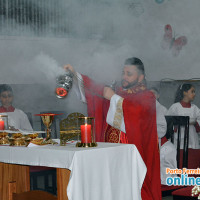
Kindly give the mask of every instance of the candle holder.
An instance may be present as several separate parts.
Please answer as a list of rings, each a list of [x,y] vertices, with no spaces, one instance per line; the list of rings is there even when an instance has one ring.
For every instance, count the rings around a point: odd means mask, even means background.
[[[80,133],[81,138],[81,142],[77,142],[76,147],[96,147],[97,145],[97,144],[95,140],[95,119],[92,117],[78,117],[78,123],[77,123],[80,128],[81,135]]]
[[[8,129],[8,116],[6,115],[0,115],[0,130],[3,130]]]

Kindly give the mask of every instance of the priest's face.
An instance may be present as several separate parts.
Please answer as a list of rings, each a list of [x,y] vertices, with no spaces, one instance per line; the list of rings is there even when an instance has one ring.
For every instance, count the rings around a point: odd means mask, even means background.
[[[5,91],[0,94],[0,99],[2,106],[7,107],[11,106],[13,101],[13,96],[12,92],[8,91]]]
[[[136,66],[134,65],[125,65],[123,70],[122,73],[122,79],[121,83],[123,88],[126,89],[130,88],[143,81],[144,79],[144,75],[139,73],[139,72]]]

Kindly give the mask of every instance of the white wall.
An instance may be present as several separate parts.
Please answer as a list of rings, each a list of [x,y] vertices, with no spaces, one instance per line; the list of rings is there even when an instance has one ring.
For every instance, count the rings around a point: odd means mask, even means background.
[[[79,111],[86,113],[86,108],[82,103],[78,101],[74,92],[70,93],[68,98],[64,100],[57,99],[54,95],[55,81],[55,77],[59,74],[64,73],[61,71],[63,64],[70,63],[80,72],[88,75],[99,81],[106,83],[110,83],[113,79],[120,80],[120,75],[124,60],[129,57],[134,56],[141,58],[143,60],[146,70],[146,76],[149,81],[158,81],[165,78],[178,79],[200,78],[200,56],[198,56],[200,40],[200,11],[200,0],[165,0],[160,5],[153,0],[134,1],[139,3],[143,10],[138,14],[137,7],[128,11],[122,6],[118,6],[112,3],[100,11],[97,7],[92,7],[92,13],[88,8],[88,15],[87,20],[82,18],[81,23],[74,13],[74,26],[79,27],[75,30],[80,33],[78,38],[44,38],[16,37],[0,36],[0,83],[17,84],[14,88],[15,92],[15,105],[23,110],[37,113],[44,110],[64,110],[68,112]],[[182,35],[187,36],[188,42],[182,49],[177,57],[173,56],[171,50],[162,50],[161,45],[164,33],[164,26],[170,23],[177,38]],[[106,40],[101,34],[96,39],[86,40],[85,34],[81,35],[87,24],[95,24],[103,26],[99,30],[102,35],[104,26],[113,28]],[[96,11],[98,14],[98,19],[93,17]],[[165,100],[163,99],[163,105]]]

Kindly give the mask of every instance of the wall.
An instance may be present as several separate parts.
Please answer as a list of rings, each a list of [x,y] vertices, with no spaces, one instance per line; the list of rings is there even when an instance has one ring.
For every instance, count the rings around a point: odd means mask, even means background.
[[[120,81],[120,75],[124,60],[128,57],[135,56],[143,60],[146,70],[146,79],[156,85],[160,86],[159,81],[166,78],[175,79],[188,79],[200,77],[200,68],[199,70],[200,56],[198,55],[200,40],[199,36],[200,30],[200,11],[200,0],[165,0],[158,3],[154,0],[135,0],[130,2],[114,1],[106,1],[100,5],[96,0],[92,4],[88,1],[83,12],[78,0],[71,4],[67,4],[68,8],[74,14],[64,20],[69,20],[73,28],[73,34],[68,35],[64,38],[44,37],[28,37],[0,36],[0,83],[4,83],[13,84],[15,92],[15,105],[23,110],[35,113],[46,110],[64,110],[68,113],[76,111],[80,111],[86,114],[86,107],[76,97],[75,93],[71,92],[68,98],[64,100],[57,99],[54,94],[55,82],[56,75],[63,73],[62,66],[67,63],[72,64],[76,70],[106,84],[115,79]],[[177,56],[172,56],[172,49],[168,49],[164,50],[161,46],[164,35],[164,26],[170,23],[175,39],[181,36],[186,36],[188,43],[182,48]],[[175,86],[168,85],[161,87],[161,102],[168,108],[173,101],[172,97],[175,91]],[[199,107],[199,86],[197,86],[197,97],[195,102]],[[86,32],[89,28],[94,30],[92,36],[90,32]]]

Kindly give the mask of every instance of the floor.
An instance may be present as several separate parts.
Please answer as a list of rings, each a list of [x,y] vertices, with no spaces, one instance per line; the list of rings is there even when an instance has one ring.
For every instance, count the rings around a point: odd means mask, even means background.
[[[171,196],[166,196],[168,197],[163,197],[162,200],[173,200],[173,197]]]

